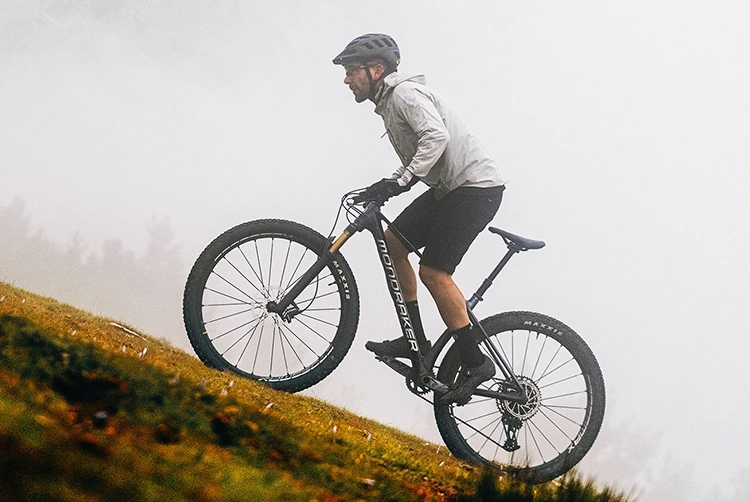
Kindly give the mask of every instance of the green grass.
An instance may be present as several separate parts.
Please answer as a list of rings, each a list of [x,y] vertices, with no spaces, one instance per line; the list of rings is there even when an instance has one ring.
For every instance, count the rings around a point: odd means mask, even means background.
[[[132,327],[88,314],[74,308],[0,283],[0,473],[0,500],[32,500],[93,501],[101,500],[302,501],[368,500],[373,501],[449,500],[594,501],[625,501],[624,497],[573,476],[558,482],[532,488],[468,466],[451,457],[446,449],[311,398],[277,392],[259,383],[207,368],[194,357],[160,340],[138,333]]]

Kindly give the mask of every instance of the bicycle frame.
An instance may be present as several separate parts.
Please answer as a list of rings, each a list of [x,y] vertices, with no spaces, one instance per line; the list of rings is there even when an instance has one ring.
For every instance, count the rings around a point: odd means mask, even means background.
[[[437,392],[447,392],[448,386],[435,378],[432,369],[439,355],[452,337],[452,333],[446,330],[435,343],[428,354],[421,354],[412,326],[406,303],[387,245],[382,222],[390,223],[381,212],[380,208],[385,201],[378,200],[367,204],[365,208],[344,230],[335,240],[329,239],[324,250],[316,261],[278,302],[268,302],[267,311],[277,313],[287,322],[300,312],[294,302],[297,297],[331,262],[335,263],[335,255],[352,235],[367,229],[373,236],[387,283],[402,332],[410,343],[412,366],[391,358],[378,358],[399,373]],[[472,324],[479,327],[482,342],[502,373],[507,385],[502,392],[477,389],[474,394],[486,397],[525,403],[527,399],[526,395],[511,367],[505,358],[491,342],[472,310],[482,299],[484,294],[512,256],[522,250],[509,244],[507,252],[491,273],[467,302],[467,310]]]

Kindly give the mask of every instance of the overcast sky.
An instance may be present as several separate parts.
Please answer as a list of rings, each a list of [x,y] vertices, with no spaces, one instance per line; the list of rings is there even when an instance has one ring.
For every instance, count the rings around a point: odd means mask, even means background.
[[[342,193],[389,175],[399,165],[371,103],[356,104],[331,60],[354,36],[373,31],[390,33],[402,47],[402,72],[422,72],[492,152],[510,183],[493,225],[548,242],[548,247],[516,258],[477,310],[480,317],[504,310],[536,310],[563,320],[585,338],[600,361],[609,395],[604,431],[581,469],[627,490],[644,488],[641,501],[702,500],[705,483],[720,483],[728,501],[733,484],[750,477],[750,412],[746,373],[750,342],[745,320],[750,281],[748,213],[750,82],[750,9],[745,2],[481,2],[383,1],[371,4],[338,1],[302,2],[93,2],[89,8],[67,2],[0,0],[0,207],[22,198],[37,229],[64,248],[77,234],[94,255],[106,240],[117,240],[135,253],[145,252],[149,220],[165,217],[172,225],[186,271],[203,248],[224,229],[247,220],[270,217],[293,219],[328,233]],[[396,337],[399,328],[369,238],[364,234],[343,249],[357,277],[363,304],[359,332],[343,366],[307,393],[439,442],[430,407],[408,393],[402,380],[364,350],[365,340]],[[503,252],[500,240],[488,234],[480,236],[455,276],[468,296]],[[183,348],[189,347],[180,323],[180,297],[164,298],[164,311],[176,328],[160,335]],[[422,288],[423,315],[434,339],[442,328],[436,309]],[[406,194],[385,207],[393,217],[415,194]],[[10,270],[0,270],[0,279],[25,284]]]

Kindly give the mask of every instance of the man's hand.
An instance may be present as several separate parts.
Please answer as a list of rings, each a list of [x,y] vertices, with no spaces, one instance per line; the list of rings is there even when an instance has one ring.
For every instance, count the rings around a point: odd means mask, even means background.
[[[395,196],[407,191],[412,187],[410,183],[402,187],[396,179],[384,178],[367,188],[366,192],[375,195],[384,196],[388,198]]]

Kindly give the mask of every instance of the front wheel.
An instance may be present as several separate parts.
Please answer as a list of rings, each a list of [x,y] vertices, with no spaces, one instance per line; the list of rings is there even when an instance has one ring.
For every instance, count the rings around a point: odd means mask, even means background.
[[[527,482],[538,483],[551,480],[565,473],[581,460],[591,447],[601,427],[605,405],[605,388],[599,365],[586,343],[568,326],[545,315],[525,312],[510,312],[492,316],[480,322],[490,339],[480,345],[485,355],[490,353],[489,343],[507,360],[529,399],[523,403],[474,395],[469,403],[463,406],[445,405],[435,400],[434,410],[439,430],[450,451],[457,457],[473,463],[506,471]],[[438,379],[449,385],[455,381],[460,369],[460,357],[454,345],[447,353],[438,370]],[[479,389],[500,392],[509,385],[498,368],[496,377],[481,385]]]
[[[293,301],[294,316],[281,316],[266,309],[269,302],[278,302],[326,249],[326,240],[320,233],[300,224],[283,220],[256,220],[234,227],[215,239],[201,254],[189,274],[183,298],[183,315],[189,339],[197,355],[206,365],[265,382],[274,388],[290,392],[303,390],[319,382],[335,369],[348,351],[355,335],[359,314],[359,297],[354,277],[348,264],[339,253],[333,254],[330,262]]]

